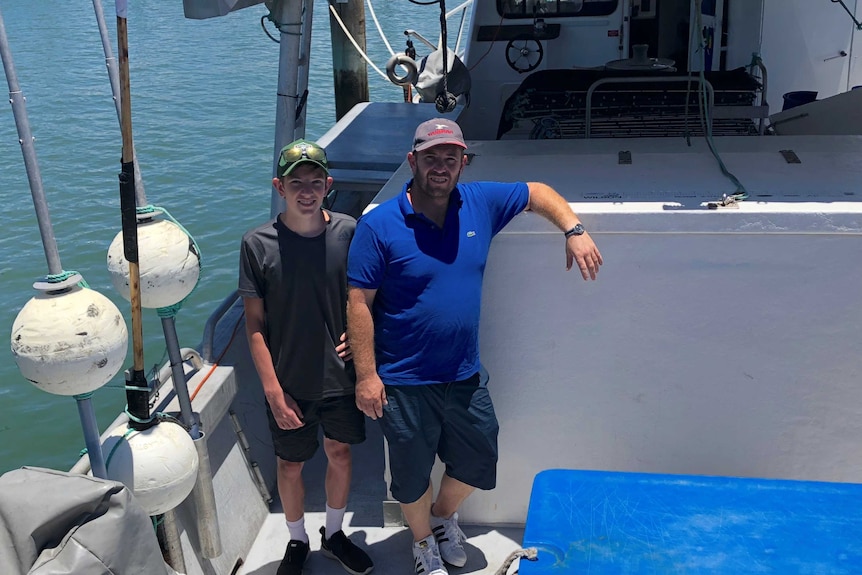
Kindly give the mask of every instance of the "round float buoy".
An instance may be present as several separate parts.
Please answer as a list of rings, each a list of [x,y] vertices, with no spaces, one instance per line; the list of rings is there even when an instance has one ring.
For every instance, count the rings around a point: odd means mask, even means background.
[[[123,483],[133,492],[137,501],[150,516],[162,514],[176,507],[188,496],[195,484],[199,462],[195,446],[187,431],[175,423],[165,421],[139,432],[122,425],[112,430],[101,446],[105,457],[108,478]]]
[[[18,314],[13,324],[11,336],[11,350],[21,374],[37,387],[52,394],[70,396],[92,392],[111,380],[122,367],[128,348],[128,334],[124,318],[116,306],[107,297],[91,289],[74,286],[67,291],[56,293],[42,293],[29,300]]]
[[[418,65],[414,60],[403,53],[394,54],[387,62],[385,68],[388,79],[394,84],[402,87],[415,84],[418,78]],[[399,76],[396,71],[396,66],[403,66],[407,71],[405,75]]]
[[[200,257],[189,237],[181,227],[169,220],[157,219],[138,223],[138,238],[141,303],[142,307],[152,309],[170,306],[180,302],[191,293],[200,278]],[[124,254],[122,231],[115,236],[108,250],[107,263],[114,287],[126,300],[130,302],[129,267]]]

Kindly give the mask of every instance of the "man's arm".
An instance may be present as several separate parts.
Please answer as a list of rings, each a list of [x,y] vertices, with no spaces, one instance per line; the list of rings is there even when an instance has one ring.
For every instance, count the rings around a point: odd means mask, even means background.
[[[358,408],[373,420],[383,416],[382,406],[387,403],[384,385],[377,372],[374,350],[374,324],[371,310],[377,290],[348,286],[347,317],[347,331],[353,354],[353,359],[357,378],[356,387],[356,403]]]
[[[580,222],[578,216],[574,213],[566,200],[552,188],[544,183],[534,182],[527,183],[529,191],[529,199],[526,209],[533,211],[557,226],[563,232],[571,229]],[[581,235],[572,235],[566,239],[566,270],[571,269],[573,262],[576,262],[585,280],[590,279],[595,280],[600,266],[603,262],[602,257],[589,234],[585,232]]]
[[[259,298],[243,297],[246,326],[246,333],[252,358],[263,387],[266,399],[280,428],[285,429],[296,429],[304,425],[301,419],[303,415],[295,400],[283,390],[274,369],[271,353],[264,336],[265,322],[265,316],[263,300]]]

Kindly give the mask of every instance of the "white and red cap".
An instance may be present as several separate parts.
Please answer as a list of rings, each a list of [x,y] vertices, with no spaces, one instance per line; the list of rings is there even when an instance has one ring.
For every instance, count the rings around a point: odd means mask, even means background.
[[[446,144],[456,145],[466,149],[467,147],[465,143],[461,129],[454,121],[442,118],[437,118],[426,121],[419,125],[415,132],[413,146],[413,151],[421,151],[434,146]]]

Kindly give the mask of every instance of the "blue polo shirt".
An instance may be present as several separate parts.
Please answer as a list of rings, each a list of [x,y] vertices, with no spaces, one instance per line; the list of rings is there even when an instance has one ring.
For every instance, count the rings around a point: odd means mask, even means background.
[[[359,288],[377,290],[372,312],[375,326],[375,352],[378,372],[385,385],[419,385],[464,380],[479,370],[479,323],[483,274],[492,238],[516,215],[526,208],[530,194],[525,183],[472,182],[458,184],[451,194],[444,226],[440,228],[422,214],[416,214],[407,196],[411,182],[406,183],[399,196],[383,203],[360,218],[349,252],[348,265],[348,283]]]

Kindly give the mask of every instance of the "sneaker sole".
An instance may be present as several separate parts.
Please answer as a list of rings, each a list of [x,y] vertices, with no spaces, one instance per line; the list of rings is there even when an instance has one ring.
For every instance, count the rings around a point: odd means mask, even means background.
[[[442,557],[442,553],[441,555],[441,559],[446,563],[454,567],[459,567],[457,568],[463,567],[466,563],[466,557],[463,561],[459,562],[454,562],[446,559]]]
[[[340,564],[345,570],[353,575],[367,575],[373,571],[373,566],[369,568],[364,571],[357,571],[350,568],[345,564],[336,556],[329,550],[324,548],[319,549],[323,555],[340,563]]]

